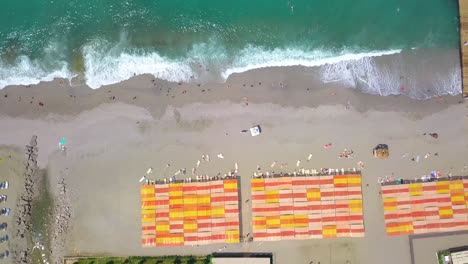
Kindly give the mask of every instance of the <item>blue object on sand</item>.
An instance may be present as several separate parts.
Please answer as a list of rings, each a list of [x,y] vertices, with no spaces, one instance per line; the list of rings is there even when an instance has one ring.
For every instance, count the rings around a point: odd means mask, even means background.
[[[62,136],[60,143],[60,144],[65,145],[66,139],[63,137]]]

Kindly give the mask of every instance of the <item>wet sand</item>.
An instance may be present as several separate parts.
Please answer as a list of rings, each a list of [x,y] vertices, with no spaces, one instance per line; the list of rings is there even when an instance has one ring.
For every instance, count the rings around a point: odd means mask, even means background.
[[[216,251],[222,245],[168,248],[142,248],[140,244],[139,180],[149,167],[154,167],[153,177],[159,179],[170,176],[182,167],[190,171],[203,154],[210,154],[212,162],[202,163],[198,173],[214,175],[227,172],[237,161],[242,179],[242,195],[244,200],[249,198],[249,180],[257,165],[266,168],[273,162],[289,164],[283,172],[294,172],[297,159],[310,168],[342,168],[357,167],[358,160],[364,162],[363,182],[365,237],[353,239],[310,240],[251,243],[228,245],[225,251],[274,252],[277,263],[308,263],[312,260],[322,263],[411,263],[408,236],[390,237],[385,236],[382,205],[379,194],[378,177],[390,175],[409,179],[421,176],[435,170],[455,175],[466,174],[468,143],[467,109],[461,96],[433,98],[422,102],[399,96],[382,97],[364,94],[348,89],[317,83],[307,75],[308,69],[299,67],[265,69],[234,75],[226,84],[181,84],[164,82],[147,76],[138,76],[128,81],[96,90],[85,87],[71,87],[59,80],[30,87],[11,87],[0,90],[0,144],[14,145],[23,148],[33,133],[38,136],[39,166],[47,169],[51,186],[56,186],[61,177],[66,180],[70,195],[72,217],[63,255],[130,255],[205,254]],[[381,143],[389,144],[391,157],[386,160],[374,159],[371,154],[372,147]],[[243,203],[243,234],[251,232],[249,203]],[[239,132],[257,124],[262,125],[263,134],[255,138]],[[354,158],[340,159],[337,155],[346,148],[354,150]],[[60,137],[67,137],[67,152],[58,151]],[[431,240],[418,240],[416,250],[432,245]],[[438,132],[438,140],[422,134]],[[418,155],[422,158],[418,164],[410,159]],[[332,148],[324,149],[323,144],[332,143]],[[310,152],[313,156],[310,162],[305,162]],[[223,153],[224,159],[215,158],[218,153]],[[425,159],[425,153],[438,154]],[[449,238],[439,237],[438,242]]]

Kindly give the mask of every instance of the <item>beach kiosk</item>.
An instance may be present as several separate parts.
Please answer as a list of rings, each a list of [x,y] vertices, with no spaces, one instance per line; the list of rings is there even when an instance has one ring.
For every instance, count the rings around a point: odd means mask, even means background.
[[[259,125],[255,125],[257,126],[254,126],[250,128],[250,132],[252,136],[257,136],[261,133],[261,129]]]

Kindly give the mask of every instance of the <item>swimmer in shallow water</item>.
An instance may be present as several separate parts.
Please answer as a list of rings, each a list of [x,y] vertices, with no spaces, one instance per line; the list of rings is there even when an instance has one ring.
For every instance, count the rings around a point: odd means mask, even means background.
[[[288,1],[288,5],[290,8],[292,13],[293,11],[294,13],[294,7],[291,2],[292,1]]]

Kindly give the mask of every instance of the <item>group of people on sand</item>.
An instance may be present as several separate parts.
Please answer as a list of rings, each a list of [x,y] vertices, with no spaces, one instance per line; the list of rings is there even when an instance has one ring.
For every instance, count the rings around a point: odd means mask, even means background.
[[[355,151],[351,150],[344,149],[344,151],[339,153],[339,158],[348,158],[352,157],[352,156],[354,152]]]

